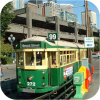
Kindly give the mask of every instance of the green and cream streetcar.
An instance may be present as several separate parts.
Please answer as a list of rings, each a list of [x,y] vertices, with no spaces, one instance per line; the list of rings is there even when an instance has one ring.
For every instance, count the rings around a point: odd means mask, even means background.
[[[16,51],[16,55],[17,75],[17,79],[18,83],[17,84],[17,88],[19,92],[38,93],[43,93],[48,92],[54,90],[58,88],[63,84],[72,78],[73,74],[76,73],[81,65],[81,60],[82,58],[86,58],[86,50],[83,45],[75,43],[63,41],[57,40],[58,36],[56,39],[55,37],[56,33],[52,38],[48,36],[48,40],[44,37],[35,36],[21,41],[17,46]],[[54,41],[55,40],[57,41]]]

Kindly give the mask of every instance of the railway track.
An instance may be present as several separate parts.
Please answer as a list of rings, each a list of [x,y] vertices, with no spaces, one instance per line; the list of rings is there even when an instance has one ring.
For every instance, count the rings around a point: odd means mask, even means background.
[[[33,96],[35,95],[28,96],[27,98],[23,97],[26,95],[22,96],[20,97],[22,98],[18,97],[22,100],[66,100],[75,94],[75,90],[76,90],[72,83],[73,81],[73,79],[71,79],[71,80],[61,86],[59,86],[61,87],[55,90],[45,94],[39,95],[35,96],[37,95]]]

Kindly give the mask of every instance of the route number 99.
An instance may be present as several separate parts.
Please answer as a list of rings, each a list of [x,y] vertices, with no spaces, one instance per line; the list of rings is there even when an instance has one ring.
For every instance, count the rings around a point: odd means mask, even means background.
[[[58,39],[57,34],[58,33],[48,33],[48,39],[51,40],[58,40],[57,37]]]
[[[49,34],[49,39],[52,40],[56,40],[57,37],[56,34]]]

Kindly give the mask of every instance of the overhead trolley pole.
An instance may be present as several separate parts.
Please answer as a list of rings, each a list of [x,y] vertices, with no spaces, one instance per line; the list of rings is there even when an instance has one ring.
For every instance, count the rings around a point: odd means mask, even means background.
[[[85,8],[86,12],[85,10],[86,18],[87,19],[85,19],[87,23],[86,24],[85,22],[86,26],[87,37],[90,37],[90,24],[89,19],[88,6],[88,2],[89,1],[85,0]],[[89,61],[90,65],[92,63],[91,56],[91,48],[88,48],[87,50]]]

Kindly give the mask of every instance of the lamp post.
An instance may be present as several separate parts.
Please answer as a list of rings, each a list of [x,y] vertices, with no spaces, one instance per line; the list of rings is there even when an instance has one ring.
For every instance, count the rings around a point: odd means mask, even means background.
[[[12,33],[9,38],[8,36],[8,40],[11,42],[11,46],[13,46],[13,42],[15,41],[15,37],[13,37]],[[11,56],[12,60],[13,58],[13,53]]]

